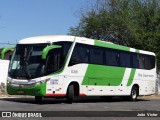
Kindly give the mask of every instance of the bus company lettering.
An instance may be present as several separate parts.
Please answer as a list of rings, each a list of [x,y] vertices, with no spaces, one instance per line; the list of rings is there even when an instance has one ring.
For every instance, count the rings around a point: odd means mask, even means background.
[[[154,77],[154,75],[149,75],[142,73],[144,74],[138,73],[138,77]]]
[[[71,70],[71,73],[77,74],[79,72],[76,70]]]

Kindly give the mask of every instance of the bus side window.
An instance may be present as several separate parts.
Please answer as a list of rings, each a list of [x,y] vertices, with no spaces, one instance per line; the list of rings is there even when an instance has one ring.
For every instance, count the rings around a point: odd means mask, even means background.
[[[145,55],[145,69],[149,70],[154,68],[155,66],[155,57],[150,55]]]
[[[122,67],[126,67],[130,68],[131,66],[131,54],[128,52],[121,51],[120,54],[120,66]]]
[[[145,60],[144,55],[140,54],[138,54],[139,67],[141,69],[145,69]]]
[[[139,63],[137,53],[132,53],[132,67],[135,68],[139,68]]]
[[[105,51],[106,60],[105,63],[107,65],[115,66],[119,66],[119,55],[118,51],[114,50],[109,50],[109,49]]]
[[[150,56],[150,59],[151,69],[155,68],[156,61],[156,57],[154,56]]]
[[[77,43],[73,51],[70,61],[69,66],[70,66],[81,63],[88,63],[89,59],[88,54],[89,52],[87,46],[83,45]]]
[[[61,53],[60,55],[60,50],[62,49],[56,49],[52,50],[51,52],[49,52],[46,62],[46,70],[47,74],[49,74],[60,69],[62,66],[60,63],[61,62],[60,57]]]
[[[61,50],[62,48],[62,53],[60,57],[61,57],[61,61],[63,65],[66,59],[67,55],[72,43],[70,42],[57,42],[52,44],[57,45],[58,45],[62,46]]]
[[[144,61],[145,69],[148,69],[148,71],[151,67],[150,60],[150,56],[146,55],[144,56],[145,60]]]
[[[103,65],[103,59],[104,61],[103,56],[103,49],[98,48],[96,47],[92,47],[90,50],[90,63],[93,64],[98,64]]]

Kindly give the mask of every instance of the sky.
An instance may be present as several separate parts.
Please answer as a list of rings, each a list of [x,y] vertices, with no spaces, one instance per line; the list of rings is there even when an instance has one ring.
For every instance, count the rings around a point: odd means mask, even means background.
[[[84,7],[87,1],[88,0],[0,0],[0,43],[6,43],[15,44],[21,39],[33,36],[48,35],[60,35],[64,35],[68,33],[69,28],[74,26],[78,24],[79,22],[80,16],[78,15],[77,14],[80,9]],[[4,47],[9,45],[0,44],[0,47]]]

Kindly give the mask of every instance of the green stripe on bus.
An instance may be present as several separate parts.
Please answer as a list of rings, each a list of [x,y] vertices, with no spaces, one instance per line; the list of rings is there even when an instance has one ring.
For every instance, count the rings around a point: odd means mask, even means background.
[[[111,66],[97,65],[89,64],[86,73],[82,82],[82,85],[90,85],[105,86],[119,86],[122,82],[125,71],[126,68]]]
[[[131,70],[131,71],[127,85],[128,86],[130,86],[132,83],[135,75],[136,69],[134,68],[132,69]]]
[[[130,86],[132,83],[135,75],[136,69],[134,68],[132,68],[130,74],[128,81],[127,86]],[[137,49],[134,51],[137,53],[139,53],[139,50]]]
[[[9,46],[11,47],[7,47],[2,50],[1,55],[1,59],[4,59],[5,57],[5,53],[8,52],[8,51],[13,49],[14,51],[15,47],[16,46]]]
[[[111,43],[104,42],[102,41],[98,41],[96,39],[94,43],[96,47],[97,46],[108,48],[116,49],[126,51],[130,51],[130,48],[125,46],[118,45]]]
[[[132,68],[130,74],[129,79],[127,85],[128,86],[130,86],[132,83],[135,75],[136,69],[134,68]],[[139,53],[139,50],[137,49],[134,51],[137,53]]]
[[[137,48],[135,52],[138,53],[139,53],[139,50]]]

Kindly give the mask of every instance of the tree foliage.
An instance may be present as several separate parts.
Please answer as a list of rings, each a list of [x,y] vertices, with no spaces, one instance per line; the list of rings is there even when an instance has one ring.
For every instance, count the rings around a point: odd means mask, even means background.
[[[71,27],[68,34],[84,37],[103,40],[112,42],[118,44],[145,50],[155,52],[157,56],[158,66],[159,70],[160,68],[160,15],[160,0],[97,0],[95,4],[88,10],[84,12],[81,12],[81,16],[80,21],[78,25],[74,27]]]

